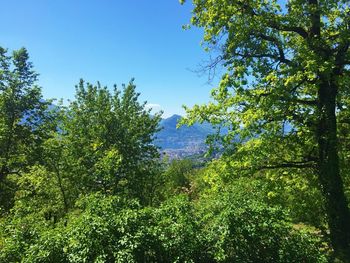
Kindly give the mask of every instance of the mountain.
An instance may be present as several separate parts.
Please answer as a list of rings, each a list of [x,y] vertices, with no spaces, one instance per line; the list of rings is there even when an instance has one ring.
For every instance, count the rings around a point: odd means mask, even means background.
[[[160,147],[162,152],[163,152],[171,158],[179,158],[188,156],[196,154],[202,154],[206,151],[207,147],[205,142],[207,135],[212,134],[214,131],[213,127],[207,123],[199,124],[201,123],[196,123],[191,126],[182,126],[177,129],[176,126],[179,121],[182,117],[179,115],[175,115],[161,120],[160,125],[162,128],[162,130],[156,134],[155,144]]]

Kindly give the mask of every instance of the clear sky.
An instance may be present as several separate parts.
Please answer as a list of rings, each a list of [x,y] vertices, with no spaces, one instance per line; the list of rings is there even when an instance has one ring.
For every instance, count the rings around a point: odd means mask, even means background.
[[[173,114],[183,114],[182,104],[190,106],[196,103],[204,103],[208,101],[212,86],[207,84],[207,75],[200,77],[194,71],[210,56],[201,49],[202,30],[198,29],[183,30],[181,26],[189,22],[192,5],[188,2],[182,7],[177,0],[56,0],[0,0],[2,10],[0,18],[1,29],[0,38],[0,45],[10,50],[17,49],[23,46],[27,48],[36,71],[40,74],[40,83],[45,98],[59,98],[70,99],[74,98],[75,86],[81,78],[92,83],[99,81],[104,85],[111,87],[114,83],[119,86],[134,77],[142,101],[146,100],[157,109],[159,104],[164,113],[164,118]]]

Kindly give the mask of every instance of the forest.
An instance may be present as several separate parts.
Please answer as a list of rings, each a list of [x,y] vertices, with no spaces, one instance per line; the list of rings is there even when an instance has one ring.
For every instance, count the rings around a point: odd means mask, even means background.
[[[186,29],[197,27],[204,31],[202,48],[217,55],[206,67],[210,72],[220,67],[224,72],[219,85],[211,91],[212,102],[185,108],[187,113],[179,122],[177,126],[208,122],[215,130],[207,138],[208,149],[204,163],[192,158],[169,160],[154,143],[161,128],[162,111],[155,114],[141,100],[134,79],[120,86],[109,87],[81,79],[75,88],[75,99],[68,103],[44,97],[38,82],[39,76],[26,48],[11,51],[0,46],[0,262],[102,262],[350,262],[350,5],[348,0],[291,0],[282,5],[280,1],[193,0],[192,18]]]

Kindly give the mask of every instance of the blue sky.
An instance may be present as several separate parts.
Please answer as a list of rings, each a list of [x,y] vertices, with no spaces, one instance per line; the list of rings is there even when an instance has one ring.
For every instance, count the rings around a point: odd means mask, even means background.
[[[1,32],[0,45],[10,50],[17,49],[23,46],[28,49],[36,70],[40,75],[39,84],[43,87],[44,98],[59,98],[70,99],[74,98],[75,85],[81,78],[92,83],[99,81],[104,85],[111,87],[115,83],[119,86],[134,77],[142,101],[146,100],[151,104],[158,104],[164,112],[165,117],[175,114],[183,114],[182,105],[202,104],[208,101],[212,86],[207,84],[207,75],[200,77],[194,71],[210,56],[201,49],[202,30],[198,29],[183,30],[182,26],[190,20],[191,4],[187,3],[182,7],[177,0],[63,0],[59,1],[39,0],[16,0],[6,1],[0,0],[2,11],[0,18]]]

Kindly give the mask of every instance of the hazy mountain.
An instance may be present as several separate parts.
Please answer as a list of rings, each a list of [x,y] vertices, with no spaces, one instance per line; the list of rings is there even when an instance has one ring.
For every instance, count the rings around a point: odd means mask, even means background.
[[[161,119],[160,125],[163,129],[157,133],[155,142],[161,149],[164,152],[173,158],[186,156],[200,153],[204,153],[206,150],[205,140],[208,135],[214,132],[214,130],[210,124],[206,123],[200,124],[196,123],[192,126],[183,126],[177,129],[176,126],[178,122],[182,117],[178,115],[174,115],[170,117],[162,120]]]

